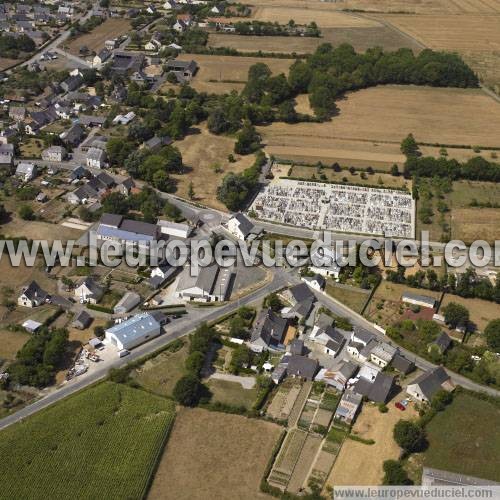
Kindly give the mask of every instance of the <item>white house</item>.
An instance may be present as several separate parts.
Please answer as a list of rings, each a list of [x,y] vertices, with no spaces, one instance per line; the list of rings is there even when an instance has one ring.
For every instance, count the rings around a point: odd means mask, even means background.
[[[101,66],[111,57],[112,53],[109,49],[105,48],[95,55],[93,59],[92,64],[94,67],[99,67]]]
[[[191,301],[205,302],[224,301],[228,293],[233,272],[231,268],[224,268],[220,267],[215,263],[208,266],[200,268],[197,276],[192,276],[190,266],[186,266],[183,270],[180,276],[175,294],[177,298],[180,298]]]
[[[432,297],[425,295],[416,294],[411,292],[404,292],[402,295],[402,302],[410,304],[420,306],[418,307],[434,308],[436,304],[436,299]]]
[[[91,147],[88,151],[86,157],[86,163],[87,167],[94,168],[103,168],[105,165],[106,157],[106,153],[102,149],[95,147]]]
[[[252,235],[256,236],[255,226],[246,216],[241,213],[237,213],[228,221],[227,225],[227,229],[232,235],[241,240],[246,240]]]
[[[145,44],[145,50],[152,51],[156,51],[160,50],[162,45],[160,41],[154,38],[153,38]]]
[[[175,0],[167,0],[163,5],[163,9],[168,10],[174,10],[178,8],[178,6]]]
[[[151,339],[159,336],[161,332],[161,327],[159,322],[149,313],[140,313],[125,321],[121,322],[106,330],[105,335],[106,341],[110,344],[115,346],[120,350],[128,350],[138,346]]]
[[[136,116],[136,114],[132,111],[131,111],[124,115],[118,114],[113,120],[113,124],[117,124],[126,125],[132,121]]]
[[[338,263],[340,258],[340,254],[330,247],[325,247],[321,246],[312,251],[311,257],[311,264],[308,269],[315,273],[325,277],[331,277],[338,280],[341,269]]]
[[[391,362],[394,357],[396,353],[396,349],[390,345],[384,342],[381,342],[371,350],[370,355],[370,361],[375,364],[383,368],[384,368]]]
[[[18,164],[16,169],[15,176],[21,178],[25,182],[30,181],[36,177],[37,173],[37,166],[32,163],[25,163],[23,162]]]
[[[326,283],[324,277],[319,274],[315,274],[314,276],[304,276],[301,278],[307,285],[315,290],[320,291],[322,291],[325,287]]]
[[[82,303],[87,303],[96,304],[102,297],[104,295],[104,291],[102,287],[90,278],[86,278],[75,288],[74,293],[75,297]]]
[[[407,386],[407,393],[418,401],[425,402],[430,402],[435,394],[442,389],[449,391],[453,391],[454,387],[449,376],[442,367],[437,367],[432,370],[424,373]]]
[[[66,156],[66,149],[62,146],[51,146],[43,151],[42,152],[42,160],[47,161],[59,162],[63,161]]]
[[[41,305],[47,302],[50,297],[34,280],[29,285],[23,288],[21,293],[18,298],[17,302],[19,306],[28,307],[33,308]]]
[[[192,228],[187,224],[177,223],[169,221],[163,220],[158,220],[157,224],[160,228],[160,232],[167,235],[182,238],[188,238],[191,233]]]

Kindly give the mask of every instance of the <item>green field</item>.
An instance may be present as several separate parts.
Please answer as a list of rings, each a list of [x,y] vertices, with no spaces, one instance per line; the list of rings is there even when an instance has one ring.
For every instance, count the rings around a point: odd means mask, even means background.
[[[500,455],[500,431],[498,424],[500,417],[500,403],[497,404],[477,398],[467,393],[458,393],[449,407],[444,411],[437,414],[427,426],[429,446],[425,454],[424,466],[447,470],[453,472],[471,475],[495,481],[500,481],[500,468],[497,460]]]
[[[255,387],[251,389],[245,389],[237,382],[215,379],[210,379],[207,384],[209,389],[212,394],[211,403],[220,403],[236,407],[243,407],[250,410],[258,395],[258,389]]]
[[[3,458],[0,468],[1,497],[12,499],[52,499],[75,498],[138,499],[143,497],[158,457],[161,453],[175,414],[175,408],[171,402],[131,387],[105,382],[82,392],[0,432],[0,453]]]
[[[329,279],[326,286],[326,293],[356,312],[361,313],[370,295],[366,290],[358,289],[354,287],[337,286],[333,281]]]

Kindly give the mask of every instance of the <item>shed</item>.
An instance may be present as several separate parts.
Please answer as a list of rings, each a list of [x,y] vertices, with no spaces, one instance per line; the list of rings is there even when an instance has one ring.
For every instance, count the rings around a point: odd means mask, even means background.
[[[141,297],[137,293],[133,292],[127,292],[114,307],[113,311],[116,314],[122,314],[130,311],[140,303]]]
[[[31,333],[35,333],[42,325],[43,324],[34,320],[28,319],[22,325],[27,331]]]

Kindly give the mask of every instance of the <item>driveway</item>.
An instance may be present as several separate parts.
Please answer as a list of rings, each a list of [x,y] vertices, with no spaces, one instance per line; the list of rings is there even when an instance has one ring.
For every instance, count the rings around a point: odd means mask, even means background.
[[[244,389],[253,389],[256,383],[255,377],[249,376],[251,377],[246,377],[220,373],[216,372],[209,377],[212,379],[216,379],[239,383]]]

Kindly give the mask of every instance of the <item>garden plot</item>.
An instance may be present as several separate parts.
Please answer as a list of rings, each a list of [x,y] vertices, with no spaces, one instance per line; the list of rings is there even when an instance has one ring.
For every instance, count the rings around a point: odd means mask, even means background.
[[[300,385],[295,385],[289,388],[282,384],[279,388],[276,394],[269,405],[267,411],[267,415],[278,420],[287,420],[289,416],[301,389]]]
[[[317,182],[298,181],[289,179],[276,179],[260,191],[250,208],[261,219],[294,226],[361,234],[368,234],[401,237],[413,237],[415,222],[415,204],[409,192],[349,185],[328,184]]]
[[[309,471],[317,454],[322,441],[322,438],[316,435],[309,434],[303,446],[287,488],[291,493],[297,494],[301,491],[309,473]]]

